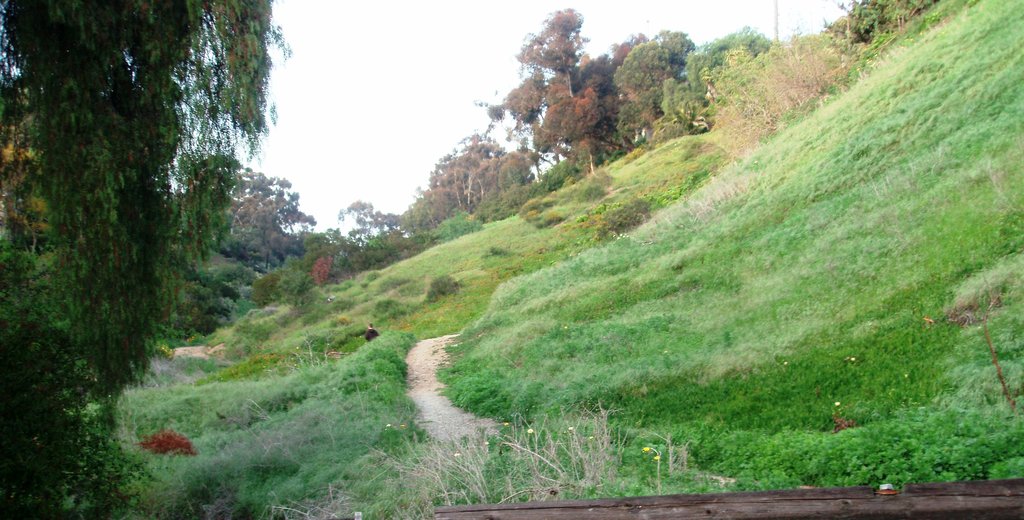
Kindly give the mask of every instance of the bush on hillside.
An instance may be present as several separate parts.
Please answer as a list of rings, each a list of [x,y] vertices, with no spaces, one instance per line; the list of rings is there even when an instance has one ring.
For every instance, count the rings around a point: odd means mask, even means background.
[[[484,253],[483,257],[502,257],[507,256],[512,253],[507,249],[500,247],[496,246],[492,246]]]
[[[166,429],[152,435],[145,437],[138,445],[145,450],[157,454],[165,454],[195,456],[197,453],[191,441],[184,435],[170,429]]]
[[[324,256],[319,258],[315,261],[310,273],[313,280],[316,285],[321,286],[325,284],[329,280],[331,268],[333,262],[333,258],[329,256]]]
[[[460,287],[459,282],[449,275],[443,275],[433,279],[430,284],[426,297],[427,301],[436,301],[445,296],[455,294],[459,291]]]
[[[279,271],[268,273],[257,279],[252,284],[252,290],[251,299],[257,305],[262,307],[272,303],[280,298],[279,285],[281,279],[281,275]]]
[[[547,196],[530,199],[519,209],[519,214],[521,218],[537,227],[543,227],[541,224],[543,212],[555,204],[555,200]]]
[[[602,171],[599,172],[576,184],[570,193],[572,200],[579,202],[590,202],[600,200],[606,195],[608,187],[611,182],[610,176]]]
[[[585,175],[584,170],[569,160],[563,160],[546,171],[540,178],[538,182],[545,192],[553,192],[558,190],[565,186],[572,184]]]
[[[381,280],[379,284],[379,289],[381,292],[385,292],[400,288],[411,283],[414,280],[404,277],[390,277]]]
[[[844,75],[845,61],[828,36],[817,35],[794,38],[783,44],[774,46],[767,52],[753,57],[743,49],[730,51],[726,65],[712,72],[717,92],[717,127],[724,129],[729,136],[735,152],[740,153],[756,145],[760,140],[778,129],[784,117],[825,95]]]
[[[408,306],[399,301],[392,299],[383,299],[378,301],[374,304],[373,311],[374,319],[390,319],[398,317],[408,313],[410,310]]]
[[[471,218],[469,214],[465,212],[457,212],[456,214],[440,223],[434,231],[439,241],[444,242],[453,240],[461,236],[481,230],[484,225],[479,221]]]
[[[564,221],[567,216],[565,212],[552,207],[556,205],[557,201],[553,196],[547,196],[542,198],[532,199],[520,209],[520,217],[538,229],[554,226]]]
[[[316,287],[313,279],[307,272],[291,269],[287,269],[281,277],[279,287],[282,299],[297,308],[305,307],[311,303],[315,296],[313,289]]]
[[[855,2],[847,16],[837,22],[833,28],[835,32],[844,31],[848,39],[854,42],[866,43],[872,41],[879,35],[896,31],[903,31],[909,21],[919,15],[938,2],[938,0],[889,0],[889,1]]]
[[[490,222],[502,220],[515,215],[522,206],[533,196],[540,194],[539,184],[514,186],[506,190],[489,195],[483,199],[474,211],[474,216],[483,222]]]
[[[200,386],[213,382],[220,382],[251,379],[255,379],[265,374],[282,370],[286,359],[281,353],[264,353],[250,356],[245,360],[196,381],[196,385]]]
[[[251,313],[234,325],[234,335],[228,339],[233,347],[241,347],[241,350],[247,352],[258,345],[266,341],[278,327],[272,319],[259,319],[259,315],[255,313]]]
[[[595,211],[596,215],[591,219],[591,223],[598,237],[603,239],[623,233],[632,229],[647,221],[650,217],[650,204],[647,200],[640,198],[632,198],[624,202],[600,206]]]

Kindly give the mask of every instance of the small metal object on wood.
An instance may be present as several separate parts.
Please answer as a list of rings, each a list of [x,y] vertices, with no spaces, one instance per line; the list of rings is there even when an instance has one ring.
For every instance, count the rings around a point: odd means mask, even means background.
[[[924,519],[1024,519],[1024,479],[918,484],[910,484],[897,494],[879,494],[870,486],[754,492],[655,496],[596,500],[533,502],[510,504],[439,507],[435,509],[435,520],[485,519],[490,520],[518,520],[583,518],[600,520],[623,519],[692,519],[722,518],[760,520],[771,519],[872,519],[895,518]]]

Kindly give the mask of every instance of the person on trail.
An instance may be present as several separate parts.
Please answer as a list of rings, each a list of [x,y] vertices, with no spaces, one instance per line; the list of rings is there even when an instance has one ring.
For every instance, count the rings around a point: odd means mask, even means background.
[[[369,323],[366,331],[364,337],[366,341],[370,341],[379,336],[379,332],[373,327],[372,323]]]

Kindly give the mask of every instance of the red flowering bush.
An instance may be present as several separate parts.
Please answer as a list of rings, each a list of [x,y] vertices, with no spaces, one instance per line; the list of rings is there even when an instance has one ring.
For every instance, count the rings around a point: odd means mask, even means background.
[[[180,433],[167,429],[144,438],[138,445],[148,451],[159,454],[176,454],[193,456],[197,454],[196,450],[189,439]]]
[[[332,257],[327,256],[318,258],[314,264],[311,272],[311,276],[316,284],[316,285],[321,286],[325,284],[328,281],[333,261]]]

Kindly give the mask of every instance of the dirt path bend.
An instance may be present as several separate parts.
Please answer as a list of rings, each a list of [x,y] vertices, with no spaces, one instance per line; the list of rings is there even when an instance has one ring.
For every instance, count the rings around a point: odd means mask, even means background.
[[[454,440],[475,434],[480,428],[496,433],[497,425],[494,421],[477,417],[454,406],[447,397],[441,395],[440,390],[445,387],[437,378],[437,369],[448,359],[444,348],[459,336],[456,334],[420,341],[412,348],[407,356],[409,390],[406,392],[418,407],[417,421],[433,438],[441,440]]]

